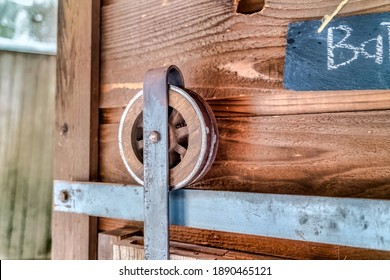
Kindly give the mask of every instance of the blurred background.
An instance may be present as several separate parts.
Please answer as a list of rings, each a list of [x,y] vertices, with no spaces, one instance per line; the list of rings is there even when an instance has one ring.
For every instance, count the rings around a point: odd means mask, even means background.
[[[57,0],[0,0],[0,259],[49,259],[51,246],[51,218],[53,167],[54,125],[54,108],[56,68],[56,58]]]

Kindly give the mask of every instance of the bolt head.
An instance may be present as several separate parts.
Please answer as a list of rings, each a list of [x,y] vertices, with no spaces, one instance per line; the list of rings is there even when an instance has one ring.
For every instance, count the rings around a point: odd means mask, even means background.
[[[160,141],[160,134],[156,131],[152,131],[149,133],[149,137],[148,137],[151,142],[152,143],[156,143]]]
[[[69,195],[68,191],[64,190],[62,190],[59,195],[59,198],[61,202],[66,203],[69,199],[70,195]]]

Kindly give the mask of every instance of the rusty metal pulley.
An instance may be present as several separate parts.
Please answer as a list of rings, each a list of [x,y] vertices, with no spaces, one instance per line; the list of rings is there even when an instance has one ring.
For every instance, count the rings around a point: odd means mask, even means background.
[[[211,109],[204,99],[194,92],[183,88],[171,85],[169,89],[168,124],[169,145],[168,152],[169,156],[170,186],[171,189],[178,189],[190,184],[201,178],[210,168],[215,158],[218,145],[218,135],[216,119]],[[142,186],[144,182],[143,152],[144,143],[143,134],[143,92],[141,89],[128,104],[121,118],[119,132],[119,147],[122,159],[129,174]],[[150,141],[158,141],[158,133],[149,136]]]

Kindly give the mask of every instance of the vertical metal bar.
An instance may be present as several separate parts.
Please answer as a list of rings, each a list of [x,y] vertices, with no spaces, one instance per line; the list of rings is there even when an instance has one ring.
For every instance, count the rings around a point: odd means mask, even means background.
[[[184,86],[182,76],[179,69],[173,65],[169,67],[149,70],[145,75],[143,92],[144,100],[144,108],[143,112],[144,130],[143,136],[144,142],[144,241],[145,259],[152,260],[165,260],[169,259],[169,201],[168,197],[169,187],[169,165],[168,150],[169,146],[168,127],[168,95],[169,87],[168,83],[179,86]]]

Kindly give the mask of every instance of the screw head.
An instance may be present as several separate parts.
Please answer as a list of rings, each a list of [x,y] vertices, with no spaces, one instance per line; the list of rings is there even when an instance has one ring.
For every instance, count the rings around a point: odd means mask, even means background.
[[[148,137],[152,144],[153,142],[154,144],[159,142],[160,140],[160,134],[156,131],[152,131],[149,133],[149,137]]]
[[[63,190],[62,190],[59,195],[59,198],[61,202],[65,203],[69,200],[70,196],[68,192],[69,191]]]

